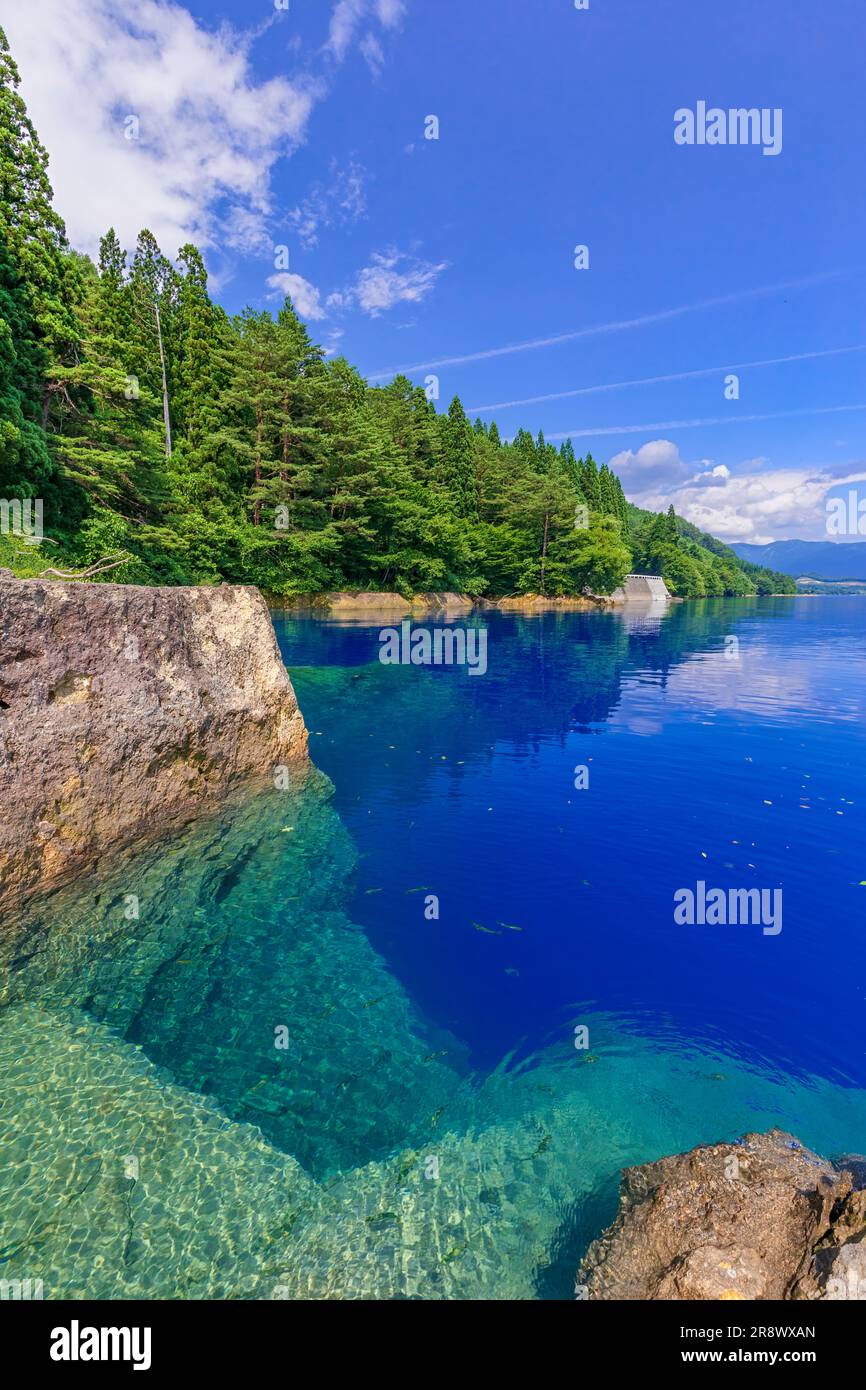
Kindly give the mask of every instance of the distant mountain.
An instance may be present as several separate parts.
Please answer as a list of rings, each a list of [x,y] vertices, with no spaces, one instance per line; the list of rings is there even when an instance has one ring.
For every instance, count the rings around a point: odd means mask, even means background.
[[[740,543],[730,546],[741,559],[770,568],[796,578],[803,576],[828,580],[855,580],[866,581],[866,542],[835,543],[828,541],[807,541],[793,539],[762,545]]]

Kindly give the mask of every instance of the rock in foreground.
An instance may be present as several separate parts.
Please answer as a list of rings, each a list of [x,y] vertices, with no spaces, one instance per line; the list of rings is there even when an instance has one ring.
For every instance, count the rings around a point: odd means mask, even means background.
[[[252,587],[153,588],[109,584],[0,580],[0,793],[4,810],[0,823],[0,903],[68,879],[105,850],[144,838],[155,830],[197,813],[244,779],[271,776],[275,765],[306,763],[306,732],[262,596]]]
[[[866,1279],[859,1283],[857,1273],[866,1250],[866,1192],[856,1190],[856,1162],[834,1166],[803,1147],[791,1136],[775,1129],[767,1134],[750,1134],[740,1141],[707,1146],[624,1171],[619,1212],[613,1224],[589,1249],[577,1280],[591,1300],[773,1300],[866,1297]]]

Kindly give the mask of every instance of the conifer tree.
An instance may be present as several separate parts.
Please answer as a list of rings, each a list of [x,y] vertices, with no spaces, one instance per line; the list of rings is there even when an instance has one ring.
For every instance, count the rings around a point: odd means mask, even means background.
[[[459,397],[455,396],[443,425],[443,465],[444,479],[453,510],[459,516],[466,518],[478,517],[478,491],[474,468],[474,455],[472,430]]]

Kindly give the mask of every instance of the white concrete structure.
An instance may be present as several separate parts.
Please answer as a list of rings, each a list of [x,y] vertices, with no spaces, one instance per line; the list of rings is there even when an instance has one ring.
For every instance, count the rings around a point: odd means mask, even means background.
[[[654,575],[642,574],[631,574],[626,576],[621,587],[615,590],[611,597],[615,601],[668,601],[671,597],[662,577]]]

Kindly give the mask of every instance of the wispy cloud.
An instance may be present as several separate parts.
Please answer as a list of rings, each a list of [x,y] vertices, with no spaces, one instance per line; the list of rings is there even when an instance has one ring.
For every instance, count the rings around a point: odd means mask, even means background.
[[[331,18],[327,48],[339,62],[343,61],[359,27],[369,10],[368,0],[338,0]]]
[[[316,321],[352,310],[359,310],[375,319],[400,304],[421,302],[432,291],[439,276],[448,267],[446,262],[434,263],[420,258],[413,253],[390,248],[385,251],[373,253],[370,264],[362,268],[351,284],[328,294],[323,303],[320,290],[300,275],[288,272],[277,272],[268,277],[267,284],[275,294],[289,295],[301,316]],[[343,332],[334,327],[331,334],[334,339]]]
[[[344,308],[356,305],[364,312],[375,318],[400,303],[417,303],[424,299],[433,289],[441,273],[449,267],[447,262],[434,263],[420,258],[411,253],[390,248],[386,251],[374,253],[370,264],[360,271],[353,285],[344,291],[329,297],[328,303],[331,307]]]
[[[373,76],[378,77],[381,73],[385,64],[385,54],[379,41],[371,32],[364,36],[360,44],[360,50]]]
[[[322,229],[354,223],[366,215],[366,170],[353,159],[344,167],[339,167],[335,161],[331,162],[328,180],[315,183],[305,197],[289,214],[289,221],[303,247],[309,249],[316,246]]]
[[[647,424],[607,426],[577,429],[556,433],[546,436],[549,442],[581,437],[612,436],[663,430],[686,429],[757,422],[777,419],[846,413],[866,410],[866,402],[826,407],[812,407],[774,413],[742,415],[730,414],[725,416],[665,421]]]
[[[769,367],[866,351],[866,344],[822,350],[746,362],[730,363],[725,365],[596,385],[492,404],[468,407],[469,413],[478,414],[543,403],[569,398],[615,391],[628,388],[662,384],[715,375],[726,372]]]
[[[368,379],[373,381],[391,378],[396,375],[467,364],[525,352],[548,348],[575,341],[650,326],[696,312],[770,296],[787,291],[809,288],[841,276],[845,271],[829,271],[800,279],[731,293],[623,320],[618,320],[566,332],[543,338],[532,339],[462,355],[441,358],[425,362],[399,366],[368,374]]]
[[[403,0],[337,0],[331,18],[326,49],[338,63],[343,61],[360,30],[367,22],[376,21],[385,29],[397,29],[405,14],[406,6]],[[372,42],[381,58],[381,46],[369,30],[361,41],[361,48],[368,63],[373,66],[370,55]]]

